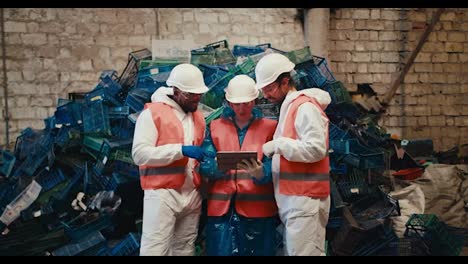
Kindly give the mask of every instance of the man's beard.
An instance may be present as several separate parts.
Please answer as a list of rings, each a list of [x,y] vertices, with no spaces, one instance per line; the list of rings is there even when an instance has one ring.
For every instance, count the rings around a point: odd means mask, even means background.
[[[194,112],[197,110],[198,104],[184,103],[185,104],[180,104],[180,106],[185,113]]]

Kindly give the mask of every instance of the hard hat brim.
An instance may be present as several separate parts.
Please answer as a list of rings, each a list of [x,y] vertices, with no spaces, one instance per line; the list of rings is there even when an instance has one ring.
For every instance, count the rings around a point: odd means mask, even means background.
[[[292,71],[294,69],[295,65],[295,64],[289,61],[289,62],[279,69],[276,76],[273,76],[267,80],[263,80],[263,82],[257,82],[255,86],[256,89],[259,90],[274,82],[278,77],[280,75],[283,73]]]
[[[208,87],[204,86],[201,87],[194,90],[191,90],[188,92],[198,94],[203,94],[209,91]]]
[[[206,86],[201,86],[197,88],[195,88],[185,89],[185,87],[176,82],[173,82],[168,80],[166,83],[170,88],[171,86],[176,87],[180,90],[186,92],[197,94],[202,94],[207,92],[208,91],[209,91],[208,87],[205,85]]]
[[[255,94],[248,96],[238,97],[230,96],[230,94],[226,93],[225,96],[227,101],[233,103],[245,103],[250,102],[254,100],[258,97],[259,94],[258,89],[257,92]]]

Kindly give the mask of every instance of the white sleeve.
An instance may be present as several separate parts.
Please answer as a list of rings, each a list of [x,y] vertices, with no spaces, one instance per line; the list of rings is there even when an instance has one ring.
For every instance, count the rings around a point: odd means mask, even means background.
[[[294,124],[297,132],[298,138],[294,139],[284,137],[280,137],[274,140],[275,144],[275,153],[282,155],[286,159],[290,161],[297,162],[311,163],[316,162],[324,158],[327,153],[326,138],[327,120],[322,116],[318,107],[311,103],[308,102],[301,105],[298,109],[297,115]]]
[[[157,142],[158,136],[158,131],[154,124],[150,110],[146,108],[139,116],[136,122],[132,150],[132,157],[136,165],[143,165],[164,166],[182,158],[183,157],[181,148],[182,144],[168,144],[160,146],[155,146],[155,142]]]

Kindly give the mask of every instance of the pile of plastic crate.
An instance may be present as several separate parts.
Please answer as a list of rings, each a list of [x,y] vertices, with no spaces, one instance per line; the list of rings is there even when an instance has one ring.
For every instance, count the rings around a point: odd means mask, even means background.
[[[131,149],[136,119],[153,93],[160,87],[165,86],[171,70],[182,61],[175,59],[153,59],[150,50],[144,49],[129,53],[127,66],[119,76],[116,70],[102,71],[96,86],[85,93],[70,93],[68,98],[58,99],[56,113],[44,120],[45,128],[41,130],[26,127],[17,139],[13,152],[2,150],[0,154],[0,229],[7,233],[0,237],[0,255],[9,255],[13,253],[21,255],[137,255],[140,235],[137,222],[141,224],[143,194],[139,185],[139,172],[131,157]],[[255,66],[262,57],[271,53],[283,54],[296,64],[293,76],[299,90],[314,87],[329,91],[332,101],[326,111],[330,119],[329,131],[332,184],[332,204],[327,236],[330,254],[372,255],[394,243],[394,234],[388,230],[386,225],[375,224],[386,220],[397,208],[375,185],[370,176],[381,173],[388,165],[386,161],[388,136],[366,112],[361,111],[351,100],[345,86],[333,76],[325,59],[311,54],[308,47],[291,51],[283,51],[266,44],[253,46],[235,45],[231,48],[227,41],[223,40],[192,50],[190,62],[200,68],[209,91],[203,95],[200,106],[208,124],[223,112],[224,90],[230,80],[238,74],[246,74],[255,79]],[[123,201],[116,211],[109,212],[109,208],[94,210],[85,207],[102,191],[115,193]],[[258,98],[257,106],[267,118],[278,119],[279,106],[268,102],[265,98]],[[371,243],[358,247],[352,239]],[[198,245],[198,254],[203,255],[202,246]],[[279,238],[278,248],[283,247]],[[372,198],[374,203],[367,202]]]

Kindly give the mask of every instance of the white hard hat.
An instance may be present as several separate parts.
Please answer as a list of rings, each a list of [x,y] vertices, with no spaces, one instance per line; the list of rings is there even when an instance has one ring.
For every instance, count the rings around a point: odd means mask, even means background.
[[[277,79],[279,75],[283,73],[292,71],[296,65],[290,61],[287,57],[281,54],[277,53],[271,53],[261,58],[255,68],[255,73],[257,82],[256,87],[257,89],[261,89],[266,86],[272,83]]]
[[[166,82],[168,86],[173,86],[185,92],[187,92],[199,94],[204,93],[208,91],[208,87],[205,85],[202,72],[195,66],[191,64],[179,64],[173,68],[171,72],[167,81]]]
[[[259,91],[255,87],[255,81],[247,75],[238,75],[231,79],[225,91],[226,100],[232,103],[243,103],[250,102],[256,99],[259,95]]]

